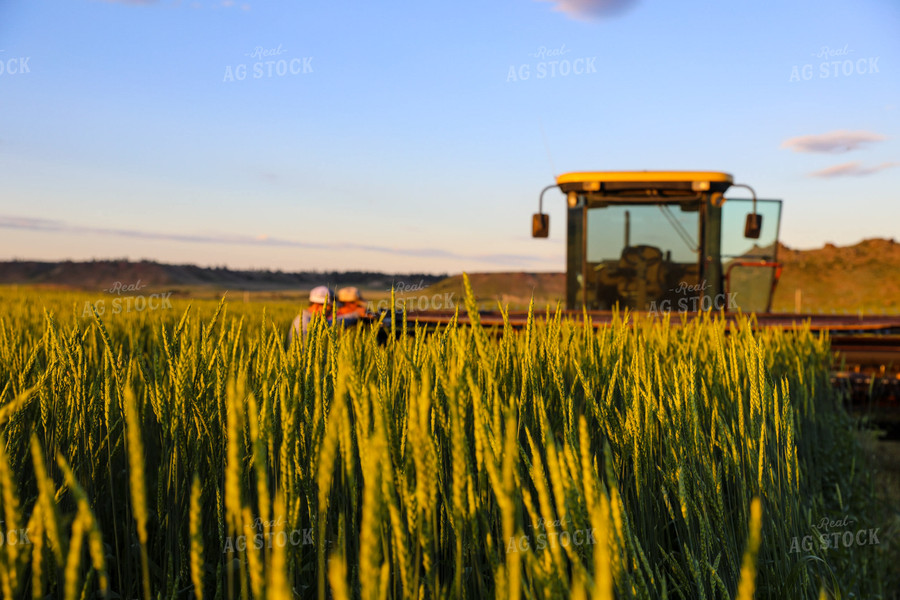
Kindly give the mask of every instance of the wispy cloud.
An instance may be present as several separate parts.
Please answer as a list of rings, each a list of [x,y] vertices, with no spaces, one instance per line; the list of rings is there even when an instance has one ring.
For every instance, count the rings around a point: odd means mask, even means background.
[[[249,11],[252,7],[247,3],[241,3],[239,7],[236,0],[206,0],[206,2],[195,1],[190,3],[190,7],[196,9],[201,9],[205,7],[214,8],[228,8],[237,7],[244,11]],[[183,0],[170,0],[164,3],[160,0],[99,0],[101,1],[113,4],[132,5],[137,6],[146,5],[164,5],[177,8],[183,4]]]
[[[863,145],[886,140],[887,136],[867,131],[857,131],[838,130],[818,135],[809,135],[790,138],[781,143],[781,147],[790,149],[796,152],[828,153],[835,154],[848,152],[859,149]]]
[[[543,2],[552,2],[556,4],[553,10],[562,12],[575,19],[582,20],[591,20],[618,15],[636,4],[638,0],[539,0]]]
[[[871,175],[892,167],[900,166],[899,162],[887,162],[871,167],[865,167],[856,161],[833,166],[810,174],[811,176],[825,178],[830,178],[848,176],[864,176]]]
[[[364,252],[373,252],[396,256],[450,259],[488,263],[498,265],[514,265],[527,266],[536,263],[556,263],[555,259],[532,255],[502,254],[501,253],[468,255],[434,248],[400,248],[388,246],[347,243],[318,243],[271,237],[265,234],[253,235],[219,233],[213,234],[177,234],[127,229],[93,227],[68,224],[63,221],[39,218],[6,216],[0,215],[0,228],[36,231],[49,233],[104,235],[126,237],[133,239],[212,244],[249,245],[271,247],[286,247],[330,251],[350,250]]]

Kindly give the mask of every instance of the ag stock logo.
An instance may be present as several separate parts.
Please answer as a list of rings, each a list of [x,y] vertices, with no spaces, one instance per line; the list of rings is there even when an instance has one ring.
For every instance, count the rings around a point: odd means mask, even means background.
[[[247,526],[245,530],[251,533],[227,537],[222,551],[223,553],[243,552],[250,548],[260,549],[265,548],[270,549],[274,546],[284,547],[288,544],[293,547],[304,545],[313,545],[313,527],[288,531],[272,531],[284,527],[284,518],[280,517],[267,522],[262,521],[257,517],[253,523]],[[265,534],[264,530],[269,530]]]
[[[288,51],[280,44],[275,48],[266,48],[262,46],[257,46],[244,56],[254,62],[226,65],[223,82],[229,83],[246,80],[249,76],[254,79],[302,75],[313,73],[312,57],[282,57]]]
[[[668,298],[658,301],[654,300],[650,302],[649,314],[654,315],[661,313],[677,312],[682,313],[716,310],[737,310],[738,306],[736,300],[737,292],[730,292],[723,294],[707,295],[706,290],[711,287],[705,279],[696,285],[682,282],[675,288],[668,290],[673,298]]]
[[[13,56],[8,56],[5,50],[0,50],[0,76],[10,76],[28,74],[30,73],[29,61],[31,57]]]
[[[31,545],[32,543],[28,535],[28,528],[11,528],[5,526],[4,521],[0,520],[0,547],[6,546],[27,545]]]
[[[140,291],[146,284],[142,285],[139,278],[135,283],[123,284],[117,280],[110,288],[102,291],[117,296],[110,301],[110,314],[115,314],[135,312],[142,312],[146,310],[173,309],[170,299],[172,292],[145,294],[130,294],[122,297],[123,293]],[[106,313],[106,299],[100,299],[93,302],[85,301],[82,317],[91,317],[94,309],[100,317]]]
[[[810,55],[819,62],[811,62],[801,65],[793,65],[790,75],[789,82],[808,81],[814,79],[833,79],[857,76],[879,74],[879,56],[852,56],[855,51],[846,44],[842,47],[835,47],[823,46]]]
[[[548,78],[565,77],[573,75],[580,75],[597,74],[596,63],[597,57],[565,57],[573,51],[564,44],[558,48],[548,48],[544,46],[539,47],[536,52],[528,54],[538,62],[530,62],[509,66],[506,78],[506,83],[525,81],[532,78],[540,80]]]
[[[395,309],[400,310],[414,311],[437,310],[453,310],[457,303],[454,297],[456,292],[446,292],[429,295],[426,291],[427,286],[422,279],[419,283],[408,284],[401,281],[393,286],[395,294]],[[369,301],[367,305],[367,311],[372,313],[390,309],[390,299],[382,299],[377,302]]]
[[[852,546],[881,545],[878,536],[879,528],[856,528],[852,525],[857,522],[844,515],[844,519],[836,519],[822,518],[818,524],[811,524],[815,531],[812,535],[802,536],[794,536],[791,541],[789,553],[812,552],[818,550],[824,553],[829,550],[836,550],[841,547],[848,548]]]
[[[514,552],[524,552],[528,550],[539,552],[548,547],[553,548],[564,548],[596,544],[596,530],[592,528],[576,529],[569,529],[570,519],[551,521],[546,521],[541,517],[530,535],[513,536],[508,541],[506,550],[507,554]],[[546,531],[550,525],[550,532]]]

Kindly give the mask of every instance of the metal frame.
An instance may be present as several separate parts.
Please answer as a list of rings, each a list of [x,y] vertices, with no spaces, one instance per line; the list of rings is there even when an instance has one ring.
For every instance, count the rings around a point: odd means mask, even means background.
[[[556,183],[545,187],[539,195],[539,214],[543,215],[543,196],[549,190],[556,187],[565,194],[578,193],[579,200],[574,207],[567,204],[566,257],[566,307],[571,310],[576,309],[578,292],[580,288],[582,304],[586,304],[588,283],[587,237],[588,233],[588,209],[614,205],[666,204],[680,201],[698,203],[698,280],[708,282],[701,295],[712,296],[724,293],[730,286],[730,266],[727,273],[723,273],[722,248],[722,207],[726,200],[724,193],[735,187],[747,189],[751,193],[753,214],[758,215],[756,191],[747,184],[734,183],[731,175],[723,172],[702,171],[624,171],[620,172],[575,172],[558,175]],[[777,246],[780,233],[780,214],[779,210],[773,254],[777,266]],[[771,307],[778,276],[775,276],[769,296],[767,310]],[[573,247],[576,235],[581,235],[580,248]],[[580,269],[574,263],[580,259]],[[572,213],[576,210],[580,210],[579,216]],[[581,281],[578,285],[578,270]]]
[[[762,261],[734,261],[727,269],[725,275],[725,294],[730,293],[730,282],[731,272],[736,266],[747,267],[760,267],[775,268],[775,271],[765,311],[767,313],[771,312],[771,307],[776,287],[780,279],[783,269],[783,264],[776,261]]]

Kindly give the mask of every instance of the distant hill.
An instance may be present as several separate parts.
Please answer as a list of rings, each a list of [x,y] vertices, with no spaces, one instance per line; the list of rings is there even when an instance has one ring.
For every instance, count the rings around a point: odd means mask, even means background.
[[[200,288],[260,291],[307,290],[317,285],[326,284],[337,286],[353,285],[368,289],[390,289],[392,281],[423,281],[426,285],[442,280],[446,275],[420,274],[395,275],[377,272],[289,272],[262,270],[233,270],[225,268],[200,267],[193,265],[172,265],[146,261],[137,262],[108,260],[84,262],[42,262],[20,261],[0,262],[0,284],[19,284],[90,290],[110,289],[117,281],[123,285],[140,283],[139,287],[156,288]]]
[[[323,283],[338,287],[354,285],[362,289],[370,300],[389,297],[392,283],[413,287],[413,291],[400,291],[398,298],[450,293],[454,302],[464,301],[463,275],[391,274],[367,272],[310,272],[248,271],[146,262],[112,261],[85,262],[0,262],[0,284],[22,284],[93,290],[109,289],[116,281],[126,285],[140,281],[141,287],[173,289],[190,296],[215,295],[222,290],[244,290],[257,293],[272,292],[271,298],[304,297],[298,294]],[[900,242],[884,239],[870,239],[851,246],[840,247],[829,244],[820,249],[796,250],[780,244],[777,258],[785,267],[773,301],[774,312],[795,312],[796,291],[800,289],[800,310],[809,313],[855,312],[900,314]],[[563,273],[541,272],[497,272],[468,274],[481,309],[496,310],[498,301],[512,309],[526,309],[533,294],[539,309],[565,299],[565,277]]]
[[[499,302],[513,310],[527,308],[533,293],[537,308],[542,309],[548,303],[554,304],[558,300],[565,304],[565,273],[541,272],[494,272],[490,273],[469,273],[468,276],[480,308],[486,310],[497,310]],[[427,293],[453,293],[455,302],[464,303],[465,291],[462,274],[450,277],[428,287]]]
[[[783,272],[773,300],[773,312],[795,312],[796,290],[800,289],[801,313],[856,313],[861,310],[866,313],[900,313],[900,244],[893,240],[869,239],[852,246],[840,247],[829,244],[822,248],[809,250],[795,250],[779,244],[778,259],[783,265]],[[561,273],[470,273],[469,277],[481,309],[496,309],[498,299],[512,308],[526,308],[533,291],[537,306],[553,305],[565,299],[565,275]],[[464,292],[462,276],[456,275],[429,287],[428,292],[454,292],[461,302]],[[747,255],[769,254],[768,249],[754,248]]]
[[[828,243],[823,248],[810,250],[793,250],[785,246],[779,247],[778,260],[784,264],[784,270],[773,300],[773,312],[794,312],[796,290],[800,290],[801,312],[824,312],[877,312],[900,313],[900,244],[891,239],[869,239],[852,246],[839,247]]]

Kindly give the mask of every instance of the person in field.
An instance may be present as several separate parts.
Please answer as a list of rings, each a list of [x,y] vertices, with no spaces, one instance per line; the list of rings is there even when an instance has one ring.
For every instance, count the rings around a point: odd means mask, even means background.
[[[356,313],[340,315],[334,314],[335,294],[328,286],[317,286],[310,291],[309,300],[310,306],[300,314],[296,316],[292,323],[288,338],[288,344],[290,345],[295,334],[299,333],[305,343],[310,323],[316,314],[321,315],[330,326],[335,320],[347,325],[355,324],[361,317]]]
[[[334,300],[334,295],[331,289],[326,286],[317,286],[310,291],[309,298],[310,306],[295,317],[292,323],[288,338],[288,343],[291,343],[294,335],[298,333],[302,335],[302,341],[306,340],[309,325],[312,320],[314,315],[319,314],[328,320],[329,324],[332,315]]]
[[[367,309],[363,299],[360,294],[358,288],[354,287],[344,287],[338,293],[338,302],[341,304],[337,310],[337,316],[350,315],[355,315],[359,318],[364,317],[367,313]]]

